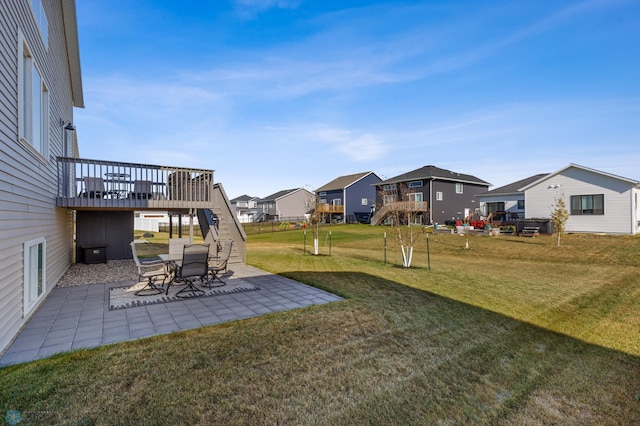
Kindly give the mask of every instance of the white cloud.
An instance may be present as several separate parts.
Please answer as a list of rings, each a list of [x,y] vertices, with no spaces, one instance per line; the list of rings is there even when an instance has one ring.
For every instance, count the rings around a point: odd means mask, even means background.
[[[298,7],[302,0],[234,0],[236,7],[236,11],[241,18],[250,19],[261,13],[271,9],[294,9]]]

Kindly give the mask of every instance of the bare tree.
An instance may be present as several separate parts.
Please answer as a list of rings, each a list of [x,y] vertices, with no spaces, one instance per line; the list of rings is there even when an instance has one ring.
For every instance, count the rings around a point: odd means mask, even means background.
[[[553,221],[554,230],[557,234],[557,246],[560,247],[561,236],[564,232],[566,228],[566,223],[569,217],[569,213],[565,201],[565,197],[564,193],[559,196],[554,198],[554,203],[551,207],[551,218]]]
[[[319,197],[316,195],[314,200],[311,203],[309,213],[309,222],[313,233],[314,245],[314,255],[319,255],[319,241],[320,223],[324,220],[324,215],[320,201]]]
[[[396,228],[402,256],[403,267],[410,267],[413,259],[414,242],[417,240],[418,236],[426,232],[425,228],[416,220],[418,216],[423,216],[427,209],[426,203],[421,201],[417,201],[410,199],[408,192],[408,184],[404,183],[397,183],[399,184],[385,185],[379,192],[379,197],[382,202],[382,207],[378,210],[379,214],[386,216],[386,220],[393,222],[390,224]]]

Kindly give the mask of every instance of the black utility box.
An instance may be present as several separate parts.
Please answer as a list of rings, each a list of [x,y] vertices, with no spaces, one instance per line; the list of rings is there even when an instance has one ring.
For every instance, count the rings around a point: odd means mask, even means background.
[[[94,245],[90,246],[84,246],[81,248],[84,255],[84,263],[87,264],[103,263],[107,263],[107,256],[106,249],[107,249],[106,245]]]

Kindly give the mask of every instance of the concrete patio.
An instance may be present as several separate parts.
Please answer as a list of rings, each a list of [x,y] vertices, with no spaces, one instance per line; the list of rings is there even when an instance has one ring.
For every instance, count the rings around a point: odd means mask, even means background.
[[[342,300],[337,296],[310,286],[248,266],[232,265],[234,275],[256,286],[258,290],[197,298],[109,311],[109,288],[132,284],[134,281],[54,288],[44,303],[5,352],[0,360],[0,366],[9,365],[44,358],[59,352],[93,347],[226,322],[253,317],[268,313],[283,311]]]

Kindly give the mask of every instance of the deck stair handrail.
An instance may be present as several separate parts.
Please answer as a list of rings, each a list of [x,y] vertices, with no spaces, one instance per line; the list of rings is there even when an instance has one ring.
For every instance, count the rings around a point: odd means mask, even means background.
[[[397,201],[395,202],[391,202],[382,206],[379,210],[377,210],[371,219],[371,225],[375,226],[382,222],[386,217],[395,212],[428,212],[428,203],[423,201]]]

